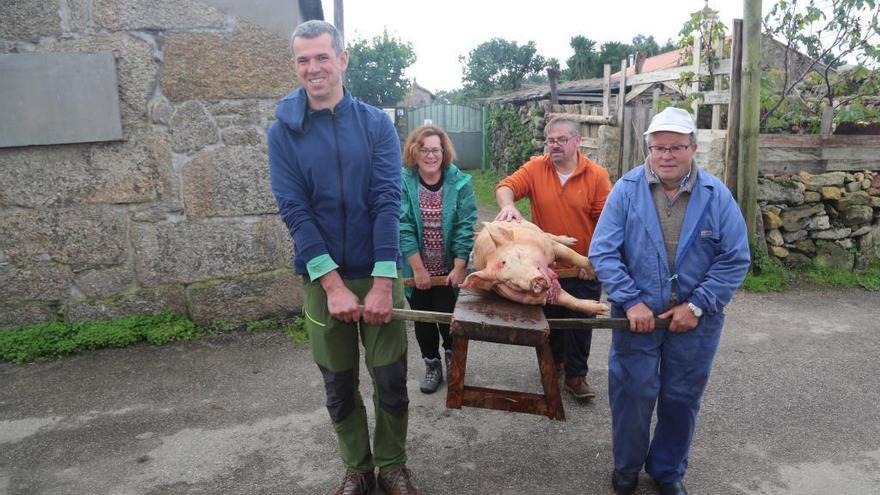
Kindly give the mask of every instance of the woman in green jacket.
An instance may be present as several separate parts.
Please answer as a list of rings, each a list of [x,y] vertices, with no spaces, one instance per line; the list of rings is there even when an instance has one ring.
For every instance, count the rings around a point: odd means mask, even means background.
[[[403,173],[400,226],[400,245],[404,260],[404,276],[413,278],[415,287],[407,289],[407,298],[412,309],[452,313],[457,296],[457,288],[465,278],[468,259],[473,246],[474,227],[477,217],[475,196],[470,176],[460,171],[452,162],[456,156],[451,140],[443,129],[432,125],[423,125],[411,132],[404,145],[403,158],[405,169]],[[451,359],[451,343],[449,325],[415,322],[416,337],[426,366],[426,372],[419,389],[424,393],[434,393],[442,381],[443,373],[440,361],[439,346],[442,337],[447,373]],[[444,285],[431,286],[431,277],[445,276]]]

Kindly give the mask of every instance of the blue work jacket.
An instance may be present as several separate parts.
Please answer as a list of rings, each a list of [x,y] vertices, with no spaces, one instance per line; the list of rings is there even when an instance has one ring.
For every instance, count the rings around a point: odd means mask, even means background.
[[[689,301],[700,307],[704,313],[699,325],[718,328],[723,324],[723,309],[744,279],[751,263],[746,226],[740,210],[726,186],[714,176],[700,169],[690,197],[681,230],[676,256],[674,273],[670,273],[668,259],[658,215],[645,173],[646,166],[642,165],[625,174],[613,187],[596,227],[589,251],[589,257],[612,304],[612,315],[622,316],[626,310],[640,302],[645,303],[656,315],[668,309],[673,288],[680,302]]]

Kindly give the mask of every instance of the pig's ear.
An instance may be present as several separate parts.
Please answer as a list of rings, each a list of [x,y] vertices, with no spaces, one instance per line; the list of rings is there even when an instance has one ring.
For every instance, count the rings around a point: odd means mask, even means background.
[[[488,231],[496,246],[500,246],[513,241],[513,231],[508,228],[500,226],[496,223],[484,223],[484,228]]]
[[[493,276],[489,279],[490,275],[486,270],[479,270],[468,275],[460,286],[462,288],[474,289],[491,290],[493,286],[497,283],[497,277]]]

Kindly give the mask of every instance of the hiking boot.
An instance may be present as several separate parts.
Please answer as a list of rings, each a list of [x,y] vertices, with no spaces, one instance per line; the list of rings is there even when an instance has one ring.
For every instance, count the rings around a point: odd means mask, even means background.
[[[589,385],[585,376],[580,376],[576,377],[566,378],[564,388],[568,392],[572,394],[576,399],[583,400],[591,399],[595,397],[595,393]]]
[[[422,393],[429,394],[435,392],[439,386],[443,379],[443,373],[441,363],[439,358],[425,358],[426,371],[425,375],[420,384],[420,389]]]
[[[420,495],[420,491],[414,484],[411,471],[404,466],[401,466],[390,470],[379,472],[379,485],[385,490],[388,495]]]
[[[451,368],[452,362],[452,350],[450,349],[446,349],[444,355],[447,376],[448,376]]]
[[[376,483],[375,475],[372,471],[366,472],[347,471],[341,484],[331,491],[329,495],[368,495],[374,490]]]

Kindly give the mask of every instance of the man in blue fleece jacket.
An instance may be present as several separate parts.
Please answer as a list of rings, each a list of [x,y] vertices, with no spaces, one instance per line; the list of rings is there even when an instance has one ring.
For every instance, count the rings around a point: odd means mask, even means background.
[[[278,103],[275,122],[268,132],[271,187],[282,217],[295,243],[294,267],[304,280],[304,314],[314,358],[324,378],[328,410],[337,435],[340,454],[348,472],[333,494],[370,494],[376,483],[374,468],[379,467],[379,483],[389,494],[418,494],[406,465],[406,439],[409,403],[406,386],[406,360],[407,340],[403,321],[391,321],[391,307],[403,307],[402,283],[398,277],[401,174],[400,144],[392,121],[380,110],[352,98],[341,82],[349,60],[339,33],[330,23],[310,20],[298,26],[291,37],[292,64],[301,86]],[[363,343],[366,363],[374,384],[375,429],[371,451],[366,412],[359,390],[359,340]],[[362,322],[359,304],[364,306]]]

